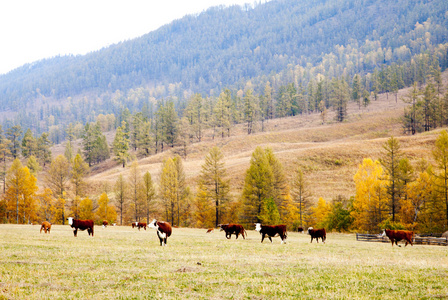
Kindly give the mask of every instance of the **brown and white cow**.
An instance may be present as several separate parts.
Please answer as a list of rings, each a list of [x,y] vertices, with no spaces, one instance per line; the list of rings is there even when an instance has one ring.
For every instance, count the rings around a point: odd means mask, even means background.
[[[318,244],[318,239],[321,238],[323,243],[325,243],[326,237],[326,232],[325,228],[317,229],[313,229],[313,227],[309,227],[308,229],[308,233],[311,237],[311,244],[313,240],[314,237],[316,240]]]
[[[71,225],[72,228],[75,228],[74,232],[74,236],[77,237],[77,233],[78,229],[82,231],[83,231],[87,229],[88,234],[92,236],[93,238],[94,234],[94,224],[93,220],[83,220],[73,219],[72,217],[68,217],[67,220],[68,220],[68,224]]]
[[[47,232],[50,233],[51,226],[52,224],[46,221],[44,221],[41,226],[40,233],[41,233],[43,229],[46,234]]]
[[[155,218],[148,226],[149,228],[153,228],[157,230],[157,234],[159,238],[160,242],[160,246],[166,246],[168,237],[171,236],[172,230],[171,224],[167,222],[161,221],[157,221]]]
[[[298,227],[297,231],[300,233],[303,233],[304,231],[303,227]]]
[[[103,220],[102,224],[103,228],[106,228],[108,224],[108,221],[107,220]]]
[[[215,228],[209,228],[206,233],[213,233],[214,229]]]
[[[239,234],[241,234],[244,240],[245,238],[246,232],[243,226],[239,224],[220,224],[219,227],[220,227],[220,231],[225,231],[226,237],[228,239],[230,239],[232,234],[234,234],[236,235],[236,239],[238,239]]]
[[[286,243],[287,233],[286,229],[286,225],[263,225],[260,223],[255,223],[255,230],[259,232],[262,236],[261,242],[262,242],[267,235],[272,244],[272,237],[280,236],[281,240],[281,244]]]
[[[412,241],[414,236],[414,232],[413,231],[399,230],[392,230],[384,229],[382,235],[381,234],[382,237],[386,236],[391,240],[392,246],[395,244],[400,247],[397,243],[398,241],[405,240],[405,248],[409,242],[413,247],[413,243]]]
[[[133,222],[132,224],[132,228],[137,227],[138,229],[139,230],[141,229],[139,228],[144,228],[146,231],[147,223],[145,222]]]

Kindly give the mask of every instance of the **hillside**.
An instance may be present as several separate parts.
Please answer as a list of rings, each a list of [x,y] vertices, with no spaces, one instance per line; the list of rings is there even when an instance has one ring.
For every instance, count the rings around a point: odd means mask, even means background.
[[[243,126],[237,127],[230,138],[212,140],[210,136],[203,141],[189,146],[187,158],[183,162],[189,184],[194,188],[205,156],[214,144],[220,147],[225,157],[225,165],[232,183],[232,192],[235,197],[239,197],[252,153],[256,146],[271,147],[284,166],[287,175],[290,179],[298,166],[302,167],[315,201],[320,197],[330,200],[340,195],[348,198],[355,194],[353,179],[359,165],[364,158],[378,159],[383,153],[383,145],[390,136],[398,137],[403,151],[414,165],[423,158],[431,161],[431,150],[439,131],[437,130],[412,136],[403,135],[401,119],[405,103],[399,99],[407,93],[407,88],[399,91],[397,103],[392,95],[382,94],[365,109],[360,110],[357,105],[351,103],[348,110],[349,116],[346,122],[340,123],[333,121],[334,113],[330,112],[326,123],[322,125],[319,113],[273,120],[268,122],[266,131],[247,136]],[[110,161],[92,170],[90,181],[99,188],[106,182],[112,187],[119,174],[127,177],[130,171]],[[141,173],[149,171],[158,185],[162,160],[173,155],[179,149],[175,148],[138,161]],[[53,150],[54,154],[63,152],[63,144]],[[447,83],[448,72],[442,75]],[[113,133],[109,133],[108,137],[113,137]]]
[[[448,56],[443,48],[448,41],[448,27],[446,15],[448,5],[447,1],[409,0],[392,1],[382,0],[333,0],[311,1],[274,0],[252,6],[215,7],[197,15],[186,16],[134,40],[126,41],[83,56],[68,56],[51,58],[26,65],[0,77],[0,118],[4,127],[19,124],[24,128],[31,128],[37,134],[50,131],[54,142],[65,137],[65,129],[68,123],[82,123],[95,121],[98,114],[114,114],[118,117],[123,108],[128,108],[131,112],[140,111],[144,107],[155,110],[158,100],[165,98],[173,98],[179,109],[195,92],[216,97],[225,87],[237,92],[249,85],[259,94],[269,80],[275,90],[292,82],[305,86],[310,82],[317,82],[323,76],[330,78],[344,76],[349,83],[355,74],[366,76],[388,66],[412,61],[419,65],[422,60],[415,57],[423,53],[437,55],[442,71],[448,66]],[[415,72],[400,71],[406,86],[422,78],[411,78]],[[427,66],[416,65],[411,67],[426,70]],[[391,91],[390,87],[382,86],[381,91]],[[372,81],[366,89],[373,91]]]

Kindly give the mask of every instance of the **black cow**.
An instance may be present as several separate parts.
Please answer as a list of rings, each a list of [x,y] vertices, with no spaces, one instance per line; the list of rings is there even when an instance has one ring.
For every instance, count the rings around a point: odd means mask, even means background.
[[[230,239],[232,234],[234,234],[236,235],[236,239],[238,239],[239,234],[241,234],[244,240],[245,238],[246,232],[243,226],[239,224],[220,224],[219,227],[221,228],[220,231],[225,231],[227,240],[228,239]]]

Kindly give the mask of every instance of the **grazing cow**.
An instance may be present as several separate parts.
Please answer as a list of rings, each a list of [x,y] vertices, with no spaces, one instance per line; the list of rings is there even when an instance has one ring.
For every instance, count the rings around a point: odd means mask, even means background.
[[[107,220],[103,220],[102,224],[103,228],[107,227],[108,223],[108,221]]]
[[[209,228],[206,233],[212,233],[214,230],[214,228]]]
[[[325,228],[317,229],[313,229],[313,227],[309,227],[311,228],[308,228],[308,233],[311,237],[311,244],[314,238],[315,238],[318,244],[318,238],[321,238],[323,243],[325,243],[326,237],[326,233]]]
[[[146,231],[147,223],[145,222],[133,222],[132,224],[132,228],[133,228],[137,227],[139,231],[141,229],[139,228],[144,228]]]
[[[170,223],[162,221],[157,221],[155,218],[147,227],[157,229],[157,234],[159,238],[160,242],[160,246],[166,246],[167,242],[167,238],[171,235],[172,231],[172,228]]]
[[[47,232],[50,233],[51,226],[52,224],[46,221],[44,221],[41,226],[40,233],[41,233],[43,229],[46,234]]]
[[[399,230],[392,230],[384,229],[382,235],[381,234],[382,237],[387,236],[391,241],[393,247],[394,242],[397,246],[401,247],[397,244],[398,241],[405,240],[405,248],[409,242],[413,247],[413,243],[412,240],[414,236],[414,232],[413,231]]]
[[[70,218],[67,218],[69,226],[70,224],[72,228],[75,228],[74,232],[74,236],[77,237],[77,233],[78,229],[82,231],[86,230],[86,228],[90,237],[90,234],[93,238],[94,234],[94,224],[93,220],[81,220],[73,219],[72,217],[68,217]]]
[[[238,224],[220,224],[220,231],[225,231],[227,240],[228,239],[230,239],[232,234],[234,234],[236,235],[236,239],[238,239],[239,234],[241,234],[244,240],[247,234],[243,226]]]
[[[303,233],[304,231],[303,227],[298,227],[297,231],[300,233]]]
[[[266,235],[267,235],[272,244],[272,237],[280,236],[281,240],[281,244],[286,243],[287,234],[286,229],[286,225],[261,225],[261,223],[255,223],[255,230],[259,232],[262,236],[261,243],[264,239]]]

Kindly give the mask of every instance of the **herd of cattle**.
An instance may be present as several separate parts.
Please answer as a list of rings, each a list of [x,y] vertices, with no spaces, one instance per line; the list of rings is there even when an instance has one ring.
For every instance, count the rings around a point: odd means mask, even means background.
[[[151,223],[148,224],[144,222],[134,222],[131,224],[132,228],[142,228],[146,230],[146,227],[156,229],[161,246],[166,246],[167,242],[167,238],[171,236],[172,232],[172,228],[170,223],[154,219]],[[255,230],[259,232],[261,236],[261,244],[267,236],[272,243],[272,237],[280,237],[281,241],[281,244],[286,243],[287,235],[286,225],[263,225],[260,223],[255,223]],[[405,247],[409,243],[413,245],[412,239],[413,241],[414,234],[412,231],[398,230],[383,230],[382,237],[387,236],[390,240],[393,247],[394,243],[398,246],[397,242],[403,240],[405,241]],[[69,217],[67,219],[69,224],[74,230],[74,235],[76,238],[78,229],[82,231],[87,230],[88,234],[93,237],[94,233],[94,224],[93,220],[80,220]],[[247,235],[246,231],[242,225],[238,224],[219,224],[220,231],[224,231],[227,239],[230,239],[233,233],[236,237],[237,240],[240,234],[245,239]],[[311,238],[311,244],[314,238],[318,244],[320,238],[323,243],[325,243],[326,237],[326,228],[314,229],[310,226],[307,231]],[[40,233],[43,229],[45,233],[50,233],[51,223],[44,221],[41,225]],[[109,224],[106,220],[102,224],[104,228]],[[209,228],[206,233],[211,233],[215,229]],[[304,232],[303,228],[299,227],[297,232]]]

